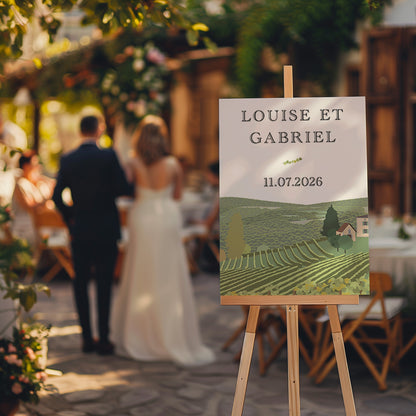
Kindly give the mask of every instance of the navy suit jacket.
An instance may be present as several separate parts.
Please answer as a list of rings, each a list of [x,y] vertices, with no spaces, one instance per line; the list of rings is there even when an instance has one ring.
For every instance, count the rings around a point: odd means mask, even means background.
[[[100,149],[93,143],[88,142],[83,144],[79,147],[66,155],[62,156],[56,184],[52,198],[67,224],[73,241],[114,241],[120,239],[120,225],[119,216],[115,201],[118,196],[125,195],[132,195],[132,185],[127,182],[124,172],[113,149]],[[63,202],[62,193],[65,188],[69,188],[72,194],[73,206],[68,206]]]

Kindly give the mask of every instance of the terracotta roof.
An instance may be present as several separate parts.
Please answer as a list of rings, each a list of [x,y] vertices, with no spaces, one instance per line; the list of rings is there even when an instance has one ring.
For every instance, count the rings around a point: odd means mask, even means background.
[[[339,232],[343,232],[348,226],[352,226],[350,227],[355,231],[354,227],[349,223],[345,223],[336,231]]]

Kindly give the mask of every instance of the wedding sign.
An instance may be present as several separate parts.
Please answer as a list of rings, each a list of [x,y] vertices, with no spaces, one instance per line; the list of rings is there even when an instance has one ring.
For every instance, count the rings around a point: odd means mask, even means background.
[[[356,295],[369,293],[368,214],[365,97],[336,97],[324,98],[220,99],[220,293],[222,297],[237,296],[314,295]]]

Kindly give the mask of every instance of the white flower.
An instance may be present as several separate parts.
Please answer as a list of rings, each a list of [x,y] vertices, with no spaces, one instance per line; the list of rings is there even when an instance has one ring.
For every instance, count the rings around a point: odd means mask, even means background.
[[[146,102],[143,100],[141,99],[137,101],[135,105],[135,109],[134,112],[137,117],[143,117],[146,113]]]
[[[104,77],[103,81],[102,82],[102,87],[103,91],[109,91],[115,79],[115,74],[113,73],[107,73]]]
[[[160,104],[164,104],[166,100],[166,95],[161,93],[158,93],[156,96],[156,102],[158,102]]]
[[[135,59],[132,66],[134,70],[134,71],[139,72],[145,67],[145,64],[143,60],[141,59]]]

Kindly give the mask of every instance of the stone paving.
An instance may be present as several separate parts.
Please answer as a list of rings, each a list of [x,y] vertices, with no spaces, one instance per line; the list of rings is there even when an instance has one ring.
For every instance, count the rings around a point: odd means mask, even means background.
[[[114,356],[101,356],[94,354],[83,354],[80,350],[80,336],[73,304],[70,283],[67,279],[54,280],[49,284],[52,292],[51,298],[41,295],[34,309],[35,317],[53,325],[48,344],[48,370],[63,373],[49,376],[48,382],[54,387],[53,391],[42,394],[40,404],[35,406],[22,405],[17,416],[89,416],[109,415],[114,416],[181,416],[186,415],[219,416],[231,415],[238,369],[238,365],[233,360],[233,356],[241,348],[242,338],[235,342],[227,352],[221,351],[221,346],[238,325],[242,317],[240,306],[219,306],[219,280],[217,275],[201,273],[192,278],[198,304],[202,331],[205,343],[214,349],[217,355],[217,361],[211,365],[189,368],[180,367],[168,362],[147,363],[134,361]],[[416,416],[416,373],[415,354],[409,355],[403,363],[400,375],[390,373],[388,379],[389,390],[380,394],[375,382],[366,368],[347,347],[347,355],[354,395],[357,415],[376,416]],[[288,415],[287,372],[287,359],[285,351],[273,363],[265,376],[260,376],[255,348],[253,355],[243,415],[248,416]],[[316,385],[307,375],[307,366],[300,359],[300,394],[302,416],[340,416],[345,414],[337,371],[333,370],[320,386]]]

